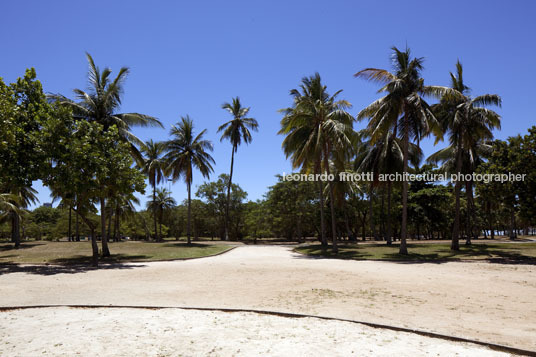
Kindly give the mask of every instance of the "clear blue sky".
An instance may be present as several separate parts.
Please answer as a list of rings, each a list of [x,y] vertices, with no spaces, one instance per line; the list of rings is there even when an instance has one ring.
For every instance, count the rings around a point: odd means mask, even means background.
[[[258,199],[275,180],[274,175],[289,171],[290,167],[281,150],[282,137],[276,135],[281,117],[277,110],[291,104],[289,90],[298,86],[301,78],[318,70],[331,91],[344,89],[342,96],[353,104],[353,114],[375,99],[377,86],[354,78],[352,73],[369,66],[389,68],[390,46],[410,47],[415,55],[425,57],[424,77],[427,84],[449,85],[448,75],[458,58],[463,62],[465,79],[475,94],[496,93],[503,97],[503,129],[495,135],[502,138],[521,133],[536,123],[533,107],[536,52],[536,2],[528,1],[259,1],[7,1],[2,3],[0,74],[8,82],[13,81],[29,67],[35,67],[46,91],[72,96],[72,88],[86,88],[87,63],[84,52],[90,52],[98,65],[111,67],[115,72],[122,66],[130,66],[131,74],[127,81],[122,110],[140,112],[158,117],[166,125],[166,130],[134,129],[135,133],[143,139],[165,140],[170,126],[182,115],[189,114],[194,120],[198,130],[208,128],[208,138],[214,142],[215,176],[229,171],[231,146],[228,142],[220,143],[216,128],[231,117],[219,107],[225,102],[238,95],[260,124],[260,131],[254,135],[252,145],[240,147],[235,162],[235,181],[247,191],[250,199]],[[185,185],[178,181],[172,187],[174,197],[180,202],[185,198]],[[41,202],[50,202],[49,192],[36,182]],[[436,150],[429,142],[424,144],[425,153],[429,154]],[[199,173],[194,179],[194,186],[203,183]]]

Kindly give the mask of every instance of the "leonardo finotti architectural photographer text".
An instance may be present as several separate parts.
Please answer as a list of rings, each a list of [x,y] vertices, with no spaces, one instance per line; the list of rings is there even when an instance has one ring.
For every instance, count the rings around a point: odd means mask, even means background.
[[[421,174],[415,174],[406,172],[402,173],[382,174],[375,175],[371,172],[352,173],[350,172],[342,172],[336,175],[324,173],[322,174],[309,174],[297,173],[287,174],[283,173],[282,177],[283,181],[335,181],[336,177],[338,181],[363,182],[379,181],[382,182],[401,182],[406,181],[443,182],[450,181],[455,182],[459,181],[468,182],[482,182],[486,183],[493,182],[500,182],[500,183],[521,181],[525,180],[526,174],[515,174],[510,172],[499,174],[493,174],[487,173],[483,174],[477,173],[467,174],[459,173],[451,174],[447,173]]]

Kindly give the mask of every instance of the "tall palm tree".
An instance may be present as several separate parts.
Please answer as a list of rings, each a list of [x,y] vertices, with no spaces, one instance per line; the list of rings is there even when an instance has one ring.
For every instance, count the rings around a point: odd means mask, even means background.
[[[177,125],[173,125],[170,132],[172,138],[164,144],[165,146],[166,154],[164,158],[166,162],[166,169],[170,174],[173,181],[177,180],[182,176],[187,186],[188,196],[188,207],[187,236],[188,244],[191,244],[191,187],[193,180],[193,172],[194,168],[201,172],[203,177],[208,178],[213,171],[212,165],[216,162],[209,153],[213,151],[213,146],[210,141],[203,139],[206,129],[195,135],[193,122],[188,115],[185,117],[181,117],[181,121]]]
[[[424,100],[425,96],[439,97],[453,91],[446,87],[424,85],[424,81],[421,77],[421,72],[423,68],[423,58],[411,58],[410,50],[401,51],[393,46],[392,60],[394,69],[393,73],[383,69],[367,68],[356,73],[354,76],[383,84],[378,93],[386,93],[386,95],[370,104],[358,114],[358,119],[362,120],[366,118],[370,119],[367,128],[370,134],[371,143],[375,143],[390,130],[396,126],[401,129],[403,157],[403,172],[408,172],[409,150],[409,143],[413,140],[419,141],[424,137],[432,133],[438,137],[442,135],[441,129],[428,103]],[[407,234],[407,216],[408,182],[404,179],[402,194],[402,214],[401,231],[400,254],[407,254],[406,238]]]
[[[147,115],[136,113],[117,113],[121,105],[121,99],[124,89],[124,83],[129,72],[128,67],[122,67],[115,79],[111,79],[111,69],[106,67],[101,71],[99,67],[95,65],[93,58],[89,53],[85,53],[89,64],[88,80],[89,88],[88,92],[78,89],[73,90],[78,103],[61,95],[52,95],[51,98],[71,108],[75,117],[80,120],[95,121],[102,125],[104,130],[114,125],[116,126],[122,139],[130,144],[131,154],[136,162],[142,163],[142,156],[137,146],[142,146],[143,142],[131,132],[131,127],[135,126],[148,127],[146,126],[159,127],[163,127],[159,120]],[[101,199],[101,211],[103,255],[108,257],[109,253],[105,228],[106,215],[105,204],[105,199]]]
[[[487,94],[471,98],[470,89],[463,81],[463,68],[459,60],[456,65],[456,74],[450,73],[452,90],[457,95],[445,94],[438,105],[433,107],[437,117],[443,129],[449,136],[449,146],[429,156],[428,161],[433,163],[442,162],[444,170],[454,173],[472,174],[482,160],[482,155],[491,150],[491,146],[485,142],[493,139],[492,129],[500,128],[500,116],[495,112],[485,107],[492,105],[501,107],[501,98],[494,94]],[[455,218],[453,226],[451,248],[453,250],[459,250],[460,212],[460,200],[461,180],[456,180],[455,185]],[[466,185],[468,200],[468,210],[475,210],[472,206],[472,192],[473,182],[469,181]],[[471,243],[469,237],[467,243]]]
[[[141,169],[148,177],[150,185],[153,187],[153,200],[155,200],[156,192],[156,185],[162,182],[165,176],[164,173],[165,163],[162,157],[164,152],[164,146],[162,142],[155,142],[151,139],[142,146],[142,152],[144,155],[144,160]],[[154,239],[158,241],[159,239],[157,231],[157,212],[153,210],[154,226]]]
[[[249,144],[252,140],[251,131],[258,131],[258,123],[256,119],[247,117],[251,107],[243,107],[238,96],[233,98],[231,103],[226,102],[222,105],[222,109],[226,110],[232,115],[233,119],[223,124],[218,128],[217,132],[223,132],[220,141],[227,140],[231,142],[232,148],[231,163],[229,179],[227,186],[227,197],[225,217],[225,240],[229,240],[228,232],[229,230],[229,223],[230,192],[232,184],[233,169],[234,163],[234,155],[241,143]]]
[[[342,90],[337,91],[334,95],[329,95],[326,86],[322,83],[320,75],[317,73],[312,76],[303,78],[299,89],[290,90],[294,102],[292,107],[280,110],[284,115],[279,133],[286,136],[283,142],[282,146],[286,156],[291,158],[293,168],[299,168],[304,172],[312,172],[318,175],[321,171],[330,174],[329,161],[334,155],[347,156],[352,147],[354,132],[352,128],[353,118],[346,110],[352,106],[347,100],[336,100]],[[323,184],[319,181],[321,228],[321,239],[323,248],[327,246],[325,234]],[[336,241],[336,232],[334,212],[333,185],[330,184],[330,193],[333,248],[337,252]]]

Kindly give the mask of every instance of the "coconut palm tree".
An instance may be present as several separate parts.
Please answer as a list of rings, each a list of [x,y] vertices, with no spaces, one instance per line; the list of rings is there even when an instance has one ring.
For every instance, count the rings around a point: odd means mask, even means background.
[[[155,142],[151,139],[142,146],[142,151],[144,158],[141,168],[144,173],[148,176],[149,182],[153,189],[153,201],[155,200],[156,192],[156,185],[162,182],[165,177],[164,173],[165,163],[163,159],[164,147],[163,142]],[[153,210],[154,226],[154,238],[157,242],[159,239],[157,231],[157,212]]]
[[[238,96],[232,99],[231,103],[226,102],[222,105],[222,109],[226,110],[232,115],[233,119],[223,124],[218,128],[217,132],[223,132],[220,141],[227,140],[231,141],[232,147],[231,164],[229,178],[227,185],[227,197],[225,217],[225,240],[229,239],[228,234],[230,222],[229,221],[230,193],[233,173],[234,159],[234,155],[241,143],[249,144],[252,140],[251,131],[258,131],[258,123],[256,119],[247,117],[251,107],[243,107]]]
[[[182,176],[187,186],[188,196],[188,203],[187,236],[188,244],[191,244],[191,187],[193,180],[193,172],[194,168],[201,172],[203,177],[208,178],[213,171],[212,165],[216,162],[209,153],[213,151],[213,146],[210,141],[203,139],[206,129],[196,135],[194,132],[194,125],[192,120],[188,116],[182,117],[180,122],[172,126],[170,133],[172,138],[164,144],[166,153],[164,158],[166,162],[166,171],[170,173],[172,180],[176,181]]]
[[[481,161],[481,156],[491,150],[491,146],[485,142],[493,139],[492,129],[500,128],[500,116],[495,112],[485,107],[492,105],[501,107],[501,98],[494,94],[487,94],[471,98],[470,89],[463,81],[463,68],[459,60],[456,65],[456,74],[450,73],[452,90],[456,94],[448,93],[441,98],[441,102],[434,107],[434,111],[443,129],[449,136],[449,146],[429,156],[428,161],[433,163],[442,162],[444,170],[453,173],[472,174]],[[460,212],[460,200],[461,180],[456,180],[455,185],[455,218],[453,226],[451,248],[453,250],[459,250]],[[471,205],[473,200],[472,193],[473,182],[469,181],[466,185],[468,200],[468,210],[475,210]],[[470,237],[466,243],[470,244]]]
[[[31,187],[26,186],[20,187],[13,186],[11,187],[4,187],[4,190],[8,192],[1,195],[3,196],[2,200],[3,202],[1,205],[0,210],[4,211],[4,215],[9,217],[11,221],[11,227],[12,241],[17,250],[20,246],[20,231],[21,219],[27,208],[31,204],[38,202],[37,191]]]
[[[412,58],[409,49],[402,51],[393,46],[393,53],[392,57],[394,72],[390,72],[384,69],[367,68],[356,73],[354,76],[383,84],[378,93],[385,93],[386,95],[370,104],[358,114],[358,120],[369,118],[367,129],[370,135],[371,143],[375,143],[390,130],[397,126],[401,132],[403,157],[403,172],[408,172],[409,152],[409,143],[413,140],[420,141],[420,139],[432,133],[438,137],[442,135],[441,129],[428,103],[424,100],[425,96],[439,97],[453,91],[446,87],[424,85],[424,81],[421,77],[421,72],[423,68],[423,58]],[[408,182],[404,179],[402,194],[402,214],[401,231],[400,254],[407,254],[406,238],[407,234],[407,216]]]
[[[162,234],[162,224],[164,212],[176,206],[176,202],[171,196],[171,192],[164,188],[156,189],[156,194],[154,199],[147,201],[146,205],[147,209],[158,212],[158,220],[160,228],[160,237]],[[151,196],[147,197],[151,199]]]
[[[347,100],[336,100],[342,90],[337,91],[334,95],[329,95],[326,86],[322,83],[320,75],[317,73],[312,76],[303,78],[299,89],[290,90],[294,102],[292,107],[280,110],[284,115],[279,133],[286,136],[283,142],[282,146],[286,156],[291,158],[293,169],[299,168],[304,172],[312,172],[316,174],[323,172],[330,174],[329,161],[337,155],[345,157],[351,152],[355,134],[352,127],[354,118],[345,110],[352,106]],[[323,182],[319,181],[321,228],[321,238],[323,249],[328,245],[325,235]],[[330,199],[331,205],[333,249],[337,252],[336,241],[336,234],[333,192],[332,185],[330,185]]]

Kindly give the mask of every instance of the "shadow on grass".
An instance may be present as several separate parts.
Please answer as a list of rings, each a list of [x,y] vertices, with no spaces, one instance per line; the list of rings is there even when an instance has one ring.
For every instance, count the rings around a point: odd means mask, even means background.
[[[311,245],[298,248],[293,258],[304,259],[323,259],[366,260],[387,261],[406,264],[410,264],[433,263],[438,264],[455,261],[465,261],[486,262],[498,264],[513,264],[536,265],[536,257],[522,254],[521,252],[522,248],[510,248],[506,249],[499,244],[475,244],[467,246],[461,246],[459,251],[452,251],[448,244],[444,245],[422,245],[408,244],[409,255],[402,255],[398,253],[399,245],[388,246],[384,244],[371,244],[369,245],[343,245],[339,246],[339,253],[335,254],[330,247],[323,251],[320,245]],[[370,254],[370,248],[374,248],[384,250]],[[424,249],[428,252],[416,252],[411,250],[420,250]],[[392,252],[384,251],[386,250],[392,250]]]
[[[43,245],[45,243],[21,243],[21,244],[18,249],[14,247],[14,243],[10,243],[8,244],[4,244],[0,245],[0,252],[3,251],[7,251],[14,250],[14,251],[22,249],[26,249],[31,248],[35,246]]]
[[[59,258],[50,261],[50,264],[29,264],[5,263],[0,263],[0,275],[20,272],[39,275],[72,274],[83,273],[94,270],[120,270],[137,268],[146,266],[138,263],[140,261],[151,257],[144,255],[131,255],[115,254],[110,257],[99,259],[99,267],[94,267],[90,264],[92,263],[91,256],[75,256],[67,258]],[[137,260],[138,264],[135,264]]]
[[[168,243],[164,244],[164,247],[184,248],[194,248],[192,247],[199,248],[205,248],[209,246],[211,246],[210,245],[199,243],[193,243],[189,244],[186,242],[177,242],[173,243]]]

